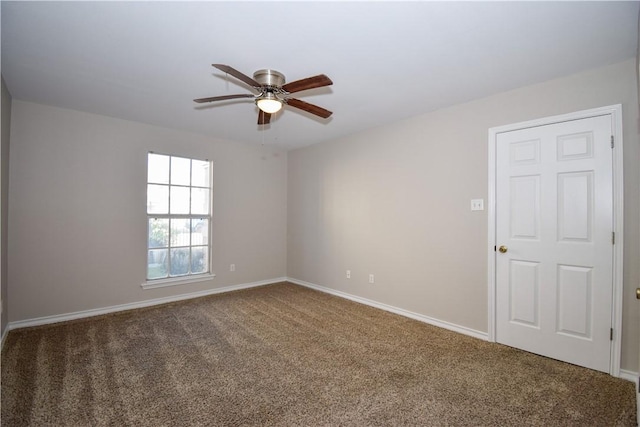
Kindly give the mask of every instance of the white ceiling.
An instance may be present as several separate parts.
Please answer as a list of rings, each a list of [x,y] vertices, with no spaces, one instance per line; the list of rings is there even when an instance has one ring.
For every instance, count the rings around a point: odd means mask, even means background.
[[[329,140],[472,99],[635,57],[639,2],[130,2],[2,2],[2,73],[14,98],[195,132],[241,142],[270,144],[289,149]],[[214,63],[227,64],[250,76],[258,69],[270,68],[283,72],[289,82],[324,72],[333,80],[334,86],[299,93],[295,96],[335,112],[327,121],[287,106],[265,130],[257,125],[257,107],[248,100],[202,105],[192,103],[194,98],[250,92],[244,84],[210,66]]]

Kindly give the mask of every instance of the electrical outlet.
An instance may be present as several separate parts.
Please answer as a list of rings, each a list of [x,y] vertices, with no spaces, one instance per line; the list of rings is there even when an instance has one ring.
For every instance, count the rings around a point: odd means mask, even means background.
[[[351,278],[351,272],[350,270],[346,270],[346,278],[349,279]]]
[[[369,283],[371,284],[375,283],[375,281],[374,274],[369,274]]]
[[[236,264],[230,264],[230,271],[233,272],[234,272],[236,268],[235,265]]]

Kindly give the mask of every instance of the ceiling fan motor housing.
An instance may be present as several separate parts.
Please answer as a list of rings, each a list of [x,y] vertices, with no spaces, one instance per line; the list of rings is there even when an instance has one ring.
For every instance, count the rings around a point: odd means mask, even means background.
[[[285,84],[285,76],[281,73],[277,71],[269,69],[263,69],[256,71],[253,75],[254,80],[264,86],[276,87],[280,87]]]

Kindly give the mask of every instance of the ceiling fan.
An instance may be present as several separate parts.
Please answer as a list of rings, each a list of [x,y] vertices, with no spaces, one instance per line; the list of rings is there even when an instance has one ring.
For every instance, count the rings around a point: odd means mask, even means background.
[[[194,102],[201,103],[243,98],[253,98],[259,109],[258,118],[258,125],[270,124],[271,115],[279,111],[284,104],[310,113],[323,118],[331,117],[332,112],[316,105],[294,98],[289,98],[290,94],[306,90],[332,85],[333,83],[330,78],[323,74],[310,77],[285,84],[285,76],[278,71],[267,69],[258,70],[254,73],[252,78],[227,65],[221,64],[211,64],[216,68],[235,77],[255,89],[259,94],[255,95],[250,93],[244,94],[227,95],[195,99]]]

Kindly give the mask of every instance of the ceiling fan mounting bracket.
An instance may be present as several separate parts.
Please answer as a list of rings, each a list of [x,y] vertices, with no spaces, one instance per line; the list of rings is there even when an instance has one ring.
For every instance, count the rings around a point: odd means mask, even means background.
[[[285,84],[285,78],[284,74],[274,70],[268,69],[262,69],[254,72],[253,77],[254,80],[259,83],[263,86],[278,88]]]

